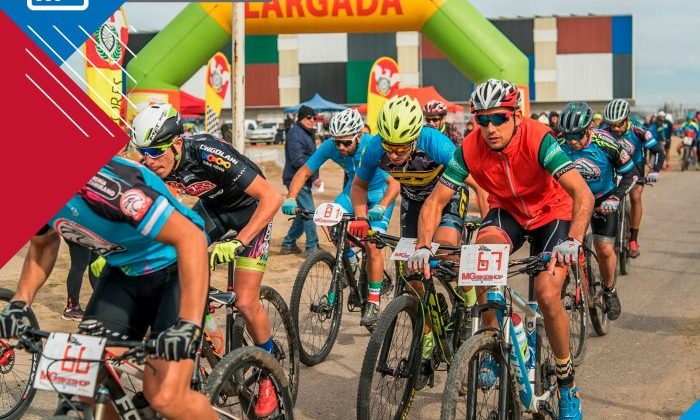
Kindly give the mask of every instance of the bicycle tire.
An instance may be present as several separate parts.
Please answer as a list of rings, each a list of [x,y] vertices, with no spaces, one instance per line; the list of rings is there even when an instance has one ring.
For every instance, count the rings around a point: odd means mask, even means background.
[[[470,367],[479,362],[474,360],[482,351],[488,351],[497,361],[500,369],[505,369],[507,365],[503,357],[503,351],[499,345],[498,337],[492,333],[482,333],[471,337],[462,345],[454,356],[449,371],[442,399],[441,414],[441,420],[454,420],[457,416],[457,409],[460,399],[466,397],[469,405],[469,394],[460,395],[465,386],[465,382],[469,381]],[[465,411],[464,416],[458,416],[473,420],[484,418],[506,418],[512,420],[520,419],[520,404],[516,396],[517,394],[514,376],[508,374],[508,412],[505,416],[501,413],[490,411],[487,417],[477,417],[471,416]],[[475,400],[479,390],[472,386],[465,392],[472,393]],[[498,396],[498,389],[494,387],[497,396],[495,406],[496,410],[498,410],[500,400]],[[476,375],[470,379],[476,381]]]
[[[275,289],[268,286],[260,286],[260,300],[270,302],[278,314],[273,318],[269,316],[272,332],[272,337],[280,365],[287,373],[292,401],[296,402],[298,392],[299,374],[299,350],[296,331],[290,311],[281,295]],[[245,323],[242,316],[237,316],[233,324],[232,341],[232,349],[254,344],[252,338],[245,329]],[[280,321],[283,328],[280,328]],[[269,306],[267,309],[269,315]]]
[[[619,270],[621,275],[627,275],[629,271],[629,239],[631,234],[629,224],[630,222],[629,217],[629,199],[625,198],[622,205],[618,211],[620,212],[620,217],[619,222],[621,225],[618,229],[618,235],[622,235],[619,241],[620,245],[618,251],[618,260]]]
[[[376,325],[367,346],[363,361],[357,393],[357,420],[380,419],[401,419],[408,415],[415,394],[414,385],[416,371],[411,372],[400,380],[405,380],[402,393],[397,386],[391,386],[392,389],[397,389],[396,395],[401,395],[401,399],[397,402],[395,412],[393,416],[373,408],[372,398],[375,393],[372,386],[373,378],[375,374],[382,379],[395,376],[387,374],[378,374],[376,370],[380,355],[385,344],[395,344],[394,335],[396,328],[396,319],[404,312],[408,315],[410,322],[410,339],[407,344],[409,349],[407,357],[400,359],[396,365],[389,368],[397,370],[411,361],[416,370],[420,367],[420,350],[410,354],[410,349],[416,331],[422,332],[422,328],[416,329],[417,325],[422,326],[423,322],[419,309],[417,300],[413,297],[408,295],[402,295],[394,299],[388,306]],[[386,351],[388,353],[393,347],[389,347]]]
[[[586,266],[588,278],[589,306],[589,314],[593,328],[598,336],[603,336],[607,334],[609,329],[609,322],[602,296],[602,287],[600,273],[597,256],[592,252],[587,251],[585,254],[586,258]]]
[[[343,290],[338,288],[340,282],[332,279],[335,266],[335,259],[328,251],[319,250],[308,256],[298,272],[294,285],[290,301],[290,308],[293,324],[297,333],[297,346],[299,350],[299,360],[307,366],[313,366],[324,361],[331,352],[338,334],[342,318],[343,306]],[[335,291],[335,300],[330,310],[330,316],[325,316],[325,319],[313,314],[311,305],[327,305],[327,295],[312,297],[310,302],[305,302],[304,306],[309,306],[309,314],[313,316],[300,320],[301,316],[303,291],[313,267],[319,264],[328,268],[331,274],[331,284],[326,283],[323,290],[327,291],[332,287]],[[305,343],[306,332],[308,331],[307,324],[302,327],[301,321],[310,321],[315,318],[322,324],[330,320],[323,344],[318,346],[313,346],[314,343]],[[311,325],[311,334],[315,333],[313,325]],[[319,331],[323,333],[323,324]],[[325,297],[326,301],[318,304]]]
[[[37,368],[39,357],[39,353],[25,353],[22,349],[22,354],[28,356],[30,361],[28,372],[26,372],[27,380],[24,384],[18,383],[16,389],[13,385],[6,383],[6,378],[10,376],[17,378],[20,376],[15,371],[17,367],[15,353],[19,350],[11,349],[12,353],[8,358],[0,367],[0,388],[3,389],[2,395],[10,395],[15,391],[19,392],[18,397],[14,405],[6,409],[0,405],[0,420],[14,420],[22,418],[24,414],[31,404],[36,393],[36,389],[33,388],[33,379]],[[9,302],[14,294],[11,290],[0,288],[0,301]],[[39,330],[39,325],[36,317],[31,308],[28,308],[28,316],[31,327]],[[0,342],[1,355],[8,349]],[[26,376],[23,372],[21,376]]]
[[[587,298],[580,280],[579,265],[571,267],[562,288],[562,303],[567,313],[569,320],[569,335],[570,353],[574,367],[579,365],[584,361],[586,350],[587,326]]]
[[[258,348],[249,346],[236,349],[224,356],[211,372],[204,387],[204,393],[212,405],[220,408],[231,397],[225,390],[232,388],[236,390],[236,397],[243,413],[247,418],[257,420],[253,411],[255,394],[247,386],[254,386],[261,377],[266,377],[270,379],[278,396],[278,414],[273,418],[293,420],[293,404],[291,395],[289,391],[287,376],[273,356]],[[251,376],[245,377],[248,372]]]
[[[553,353],[547,339],[543,320],[538,319],[536,323],[536,357],[535,380],[534,386],[536,395],[542,395],[546,389],[550,389],[556,382],[556,366]],[[533,420],[557,420],[559,416],[558,400],[554,392],[547,401],[540,403],[540,407],[538,413],[533,413]]]

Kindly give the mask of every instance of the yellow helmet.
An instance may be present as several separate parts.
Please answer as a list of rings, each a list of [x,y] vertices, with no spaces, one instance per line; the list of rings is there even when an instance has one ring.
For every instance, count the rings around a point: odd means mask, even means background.
[[[423,113],[418,100],[405,95],[391,98],[382,108],[378,114],[377,123],[377,129],[381,137],[386,143],[397,144],[405,144],[415,141],[419,136],[423,123]]]

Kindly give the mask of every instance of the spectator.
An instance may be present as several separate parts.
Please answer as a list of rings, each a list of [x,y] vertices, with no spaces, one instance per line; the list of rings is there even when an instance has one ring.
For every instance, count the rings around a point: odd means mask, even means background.
[[[284,121],[284,125],[285,139],[288,134],[289,131],[292,127],[294,123],[294,122],[293,118],[291,114],[287,114]]]
[[[471,121],[467,122],[465,131],[464,136],[465,137],[471,133],[474,129],[474,124],[473,120],[469,120]]]
[[[308,159],[316,150],[315,135],[316,112],[311,108],[303,104],[298,111],[296,124],[289,130],[285,144],[285,163],[283,171],[283,182],[288,189],[296,172],[305,164]],[[281,249],[281,255],[294,254],[300,254],[301,250],[296,243],[303,233],[307,236],[305,246],[307,254],[314,251],[318,248],[318,239],[314,222],[295,218],[288,232],[283,241]],[[319,174],[314,174],[298,194],[297,199],[299,207],[307,210],[314,211],[314,205],[311,193],[311,184],[320,186]]]
[[[558,112],[554,111],[552,111],[549,115],[549,123],[548,123],[550,127],[553,131],[555,139],[556,138],[558,138],[560,134],[559,125],[559,116]]]

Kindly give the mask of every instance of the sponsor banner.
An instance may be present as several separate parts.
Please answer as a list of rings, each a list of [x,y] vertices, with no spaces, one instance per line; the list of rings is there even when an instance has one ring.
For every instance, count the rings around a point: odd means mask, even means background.
[[[231,77],[231,67],[225,55],[218,51],[208,62],[205,83],[205,131],[216,136],[221,137],[219,118],[221,113],[223,102],[229,89]]]
[[[95,31],[91,35],[83,45],[83,51],[85,55],[85,69],[86,81],[92,89],[86,90],[91,99],[118,125],[123,125],[120,119],[126,117],[126,102],[122,97],[124,79],[122,65],[124,61],[125,47],[128,41],[128,32],[126,18],[123,8],[119,8],[112,16]]]
[[[389,57],[381,57],[375,61],[370,71],[368,86],[366,123],[369,125],[372,133],[376,133],[376,127],[377,115],[384,104],[392,97],[398,94],[400,75],[399,68],[397,62]]]

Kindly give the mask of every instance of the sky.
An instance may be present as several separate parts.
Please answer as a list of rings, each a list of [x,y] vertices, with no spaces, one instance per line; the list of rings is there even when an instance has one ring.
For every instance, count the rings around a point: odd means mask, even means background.
[[[633,15],[633,48],[636,83],[636,100],[638,107],[654,108],[666,102],[681,103],[685,105],[700,106],[697,87],[700,83],[700,56],[692,43],[698,36],[700,9],[700,2],[689,0],[594,0],[576,1],[554,0],[471,0],[472,4],[488,18],[545,16],[574,14]],[[127,3],[126,11],[129,24],[138,31],[159,30],[184,7],[184,3]]]

